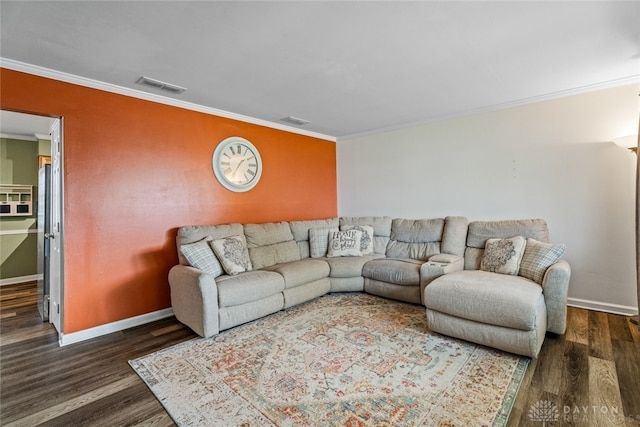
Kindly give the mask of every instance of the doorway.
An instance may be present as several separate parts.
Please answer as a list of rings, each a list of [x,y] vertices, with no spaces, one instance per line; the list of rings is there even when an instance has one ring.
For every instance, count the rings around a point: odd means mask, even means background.
[[[2,249],[2,265],[3,275],[0,279],[0,286],[36,280],[39,288],[38,303],[43,319],[53,324],[59,335],[62,334],[63,316],[63,187],[62,172],[63,124],[60,118],[0,110],[0,127],[2,172],[0,176],[0,183],[6,191],[0,193],[0,207],[3,213],[0,217],[0,245]],[[46,214],[40,209],[38,190],[43,190],[38,182],[41,167],[47,162],[50,158],[50,181],[45,186],[50,198],[50,211]],[[48,260],[47,267],[42,264],[45,251]],[[48,231],[43,230],[46,222]]]

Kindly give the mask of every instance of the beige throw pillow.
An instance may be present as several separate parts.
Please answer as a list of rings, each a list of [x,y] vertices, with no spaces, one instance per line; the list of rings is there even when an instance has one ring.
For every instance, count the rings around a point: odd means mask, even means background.
[[[485,248],[480,267],[481,270],[503,274],[516,275],[518,274],[525,247],[526,241],[524,237],[520,236],[516,236],[508,239],[488,239],[485,244]]]
[[[362,256],[362,253],[360,249],[360,244],[362,233],[360,230],[350,230],[346,231],[335,231],[330,233],[329,243],[327,257],[356,256]]]
[[[519,275],[541,284],[547,269],[561,258],[565,251],[565,245],[561,244],[544,243],[530,238],[526,240],[526,245],[520,268]]]
[[[226,273],[230,275],[236,275],[243,272],[252,270],[252,267],[246,243],[243,237],[238,235],[235,235],[220,239],[211,241],[210,244],[214,252],[220,261]]]
[[[223,274],[223,269],[220,263],[216,257],[209,244],[211,237],[207,237],[194,243],[184,244],[180,246],[180,250],[191,266],[211,275],[215,278]]]
[[[374,239],[373,241],[374,234],[374,230],[373,226],[363,225],[344,225],[339,228],[343,231],[351,230],[355,229],[361,231],[362,233],[360,248],[363,255],[369,255],[374,253]]]
[[[338,227],[318,227],[309,229],[309,233],[310,255],[313,258],[324,257],[327,255],[329,239],[329,233],[334,231],[338,231]]]

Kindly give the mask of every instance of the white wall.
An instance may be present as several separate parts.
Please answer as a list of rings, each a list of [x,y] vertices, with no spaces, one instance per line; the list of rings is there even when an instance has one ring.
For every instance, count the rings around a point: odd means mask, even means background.
[[[339,141],[337,145],[338,215],[389,215],[393,217],[422,218],[463,215],[472,220],[527,218],[544,218],[548,222],[552,241],[565,243],[567,247],[565,258],[572,265],[572,278],[569,292],[570,304],[623,313],[632,312],[637,305],[635,274],[635,248],[634,237],[635,155],[609,142],[614,138],[636,132],[640,113],[639,84],[633,84],[572,96],[426,125]]]

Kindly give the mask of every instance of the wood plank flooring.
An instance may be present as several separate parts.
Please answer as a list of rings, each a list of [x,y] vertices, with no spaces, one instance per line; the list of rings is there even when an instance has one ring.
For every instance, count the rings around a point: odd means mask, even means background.
[[[193,332],[171,318],[61,348],[57,342],[57,334],[50,324],[42,322],[37,312],[35,282],[0,287],[0,426],[119,426],[132,425],[165,426],[175,425],[161,405],[126,362],[132,359],[195,337]],[[538,358],[531,361],[523,383],[514,404],[508,426],[640,426],[640,333],[627,317],[573,308],[569,308],[567,333],[562,336],[548,335]],[[547,403],[547,411],[532,418],[531,408],[542,403]]]

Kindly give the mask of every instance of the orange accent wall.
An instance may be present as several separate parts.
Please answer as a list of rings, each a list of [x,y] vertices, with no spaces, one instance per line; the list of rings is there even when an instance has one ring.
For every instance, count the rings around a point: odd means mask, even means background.
[[[72,84],[0,68],[0,102],[2,109],[45,115],[63,117],[64,159],[64,333],[70,333],[170,307],[170,296],[167,273],[176,262],[175,235],[178,226],[196,224],[241,223],[337,217],[336,149],[332,142]],[[255,188],[245,193],[231,193],[218,183],[212,171],[211,158],[216,144],[228,136],[241,136],[251,141],[260,151],[264,167],[261,180]]]

